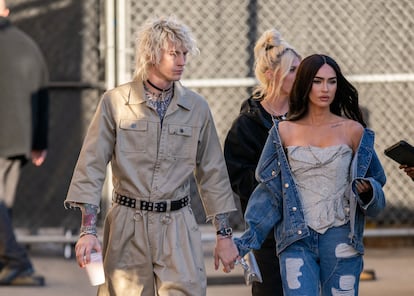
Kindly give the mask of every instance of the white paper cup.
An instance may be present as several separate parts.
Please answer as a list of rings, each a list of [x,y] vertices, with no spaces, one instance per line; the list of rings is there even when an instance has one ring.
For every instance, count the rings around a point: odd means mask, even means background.
[[[103,284],[105,281],[105,276],[103,266],[102,253],[98,252],[100,253],[91,253],[91,259],[90,263],[85,266],[91,285],[95,286]]]

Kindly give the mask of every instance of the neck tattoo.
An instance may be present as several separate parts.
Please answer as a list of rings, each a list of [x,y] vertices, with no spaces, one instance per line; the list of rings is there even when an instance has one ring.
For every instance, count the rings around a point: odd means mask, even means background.
[[[172,87],[171,85],[169,88],[163,89],[159,87],[154,84],[148,79],[145,81],[152,87],[157,90],[162,92],[166,92],[170,90]]]

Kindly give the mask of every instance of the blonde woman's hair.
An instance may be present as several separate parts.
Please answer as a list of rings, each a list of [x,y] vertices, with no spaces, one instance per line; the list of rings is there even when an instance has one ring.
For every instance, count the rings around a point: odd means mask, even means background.
[[[136,51],[134,79],[139,79],[146,80],[148,77],[148,70],[150,65],[158,65],[160,62],[163,50],[167,49],[170,41],[176,47],[182,46],[187,50],[189,54],[195,55],[199,53],[199,50],[189,28],[177,20],[172,16],[167,17],[162,17],[146,22],[138,32],[136,40]]]
[[[253,98],[258,99],[268,96],[270,97],[279,96],[284,78],[288,75],[293,63],[295,57],[302,58],[293,47],[284,40],[279,32],[273,28],[263,33],[256,43],[254,50],[255,62],[255,76],[259,83],[254,92]],[[273,72],[273,78],[269,79],[266,73],[269,70]],[[279,77],[280,78],[276,81],[275,77]]]

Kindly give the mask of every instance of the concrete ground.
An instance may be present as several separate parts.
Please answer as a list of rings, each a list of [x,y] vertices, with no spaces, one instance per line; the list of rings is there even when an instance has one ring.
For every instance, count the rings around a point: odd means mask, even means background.
[[[74,259],[65,259],[63,255],[63,246],[56,243],[31,244],[30,253],[37,273],[44,275],[46,279],[46,285],[42,287],[16,287],[0,286],[0,295],[27,296],[78,296],[96,295],[96,287],[90,286],[85,270],[78,267]],[[387,296],[391,295],[406,296],[414,296],[414,247],[400,247],[396,248],[368,248],[365,257],[365,269],[374,270],[376,275],[376,280],[370,281],[362,281],[360,285],[360,295],[367,296]],[[243,271],[240,265],[230,274],[224,274],[221,270],[215,271],[212,256],[212,251],[214,244],[209,227],[205,229],[208,233],[203,232],[203,239],[205,251],[205,260],[208,277],[208,283],[207,296],[251,296],[250,288],[244,284]]]

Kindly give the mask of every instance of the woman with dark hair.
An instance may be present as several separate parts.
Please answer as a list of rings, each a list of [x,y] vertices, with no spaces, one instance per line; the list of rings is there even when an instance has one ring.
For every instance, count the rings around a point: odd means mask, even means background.
[[[271,130],[260,158],[256,173],[259,183],[249,200],[245,216],[248,229],[240,238],[235,239],[241,257],[250,250],[259,248],[269,231],[273,228],[276,241],[281,271],[284,295],[333,295],[337,294],[358,295],[359,279],[363,266],[363,236],[365,216],[376,216],[385,206],[385,197],[382,189],[386,181],[385,173],[374,149],[374,132],[366,128],[358,102],[358,92],[345,78],[336,62],[327,55],[311,55],[303,60],[299,66],[291,94],[289,109],[286,121],[277,121]]]
[[[307,114],[309,109],[309,93],[311,92],[314,81],[309,78],[315,77],[320,68],[325,64],[329,65],[336,74],[336,78],[337,90],[335,94],[333,102],[329,106],[331,113],[349,118],[362,124],[363,127],[367,127],[358,104],[358,93],[356,89],[343,75],[337,63],[330,57],[322,55],[313,55],[304,60],[302,68],[301,75],[296,77],[296,87],[292,89],[289,111],[289,119],[293,120],[298,120]]]

